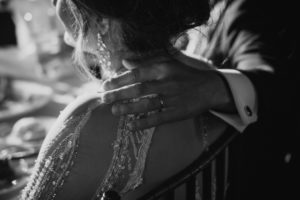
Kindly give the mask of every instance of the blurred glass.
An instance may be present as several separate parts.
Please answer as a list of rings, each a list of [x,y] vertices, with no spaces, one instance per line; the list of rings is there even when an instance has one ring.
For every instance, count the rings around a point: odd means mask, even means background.
[[[30,56],[35,56],[38,64],[41,65],[36,68],[37,73],[51,79],[57,79],[70,73],[71,64],[70,57],[72,49],[66,46],[63,40],[63,34],[64,30],[56,15],[55,9],[52,5],[50,0],[11,0],[10,4],[13,12],[16,28],[17,43],[23,57]]]

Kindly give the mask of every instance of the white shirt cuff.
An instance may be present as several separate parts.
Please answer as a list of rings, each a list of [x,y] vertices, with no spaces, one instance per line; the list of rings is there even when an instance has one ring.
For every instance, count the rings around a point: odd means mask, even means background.
[[[238,113],[236,114],[229,114],[213,111],[209,111],[212,113],[234,127],[240,132],[243,132],[248,125],[257,121],[257,105],[256,92],[254,87],[252,83],[247,76],[243,75],[240,71],[232,69],[218,69],[226,79],[230,88]]]

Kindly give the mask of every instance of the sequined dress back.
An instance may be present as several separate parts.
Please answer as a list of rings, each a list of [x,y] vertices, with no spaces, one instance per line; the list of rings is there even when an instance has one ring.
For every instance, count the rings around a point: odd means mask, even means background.
[[[72,175],[72,170],[76,165],[78,150],[80,147],[80,142],[81,132],[89,120],[93,117],[92,112],[98,107],[103,105],[100,95],[91,95],[91,97],[85,97],[84,100],[77,100],[66,108],[60,115],[55,124],[47,136],[43,144],[35,165],[34,171],[27,185],[23,191],[21,196],[21,200],[53,200],[57,199],[58,194],[64,192],[64,184]],[[126,127],[128,121],[141,116],[133,116],[120,117],[116,138],[111,146],[113,153],[109,167],[103,179],[99,180],[99,184],[92,195],[92,200],[101,198],[103,192],[110,190],[116,190],[121,196],[141,185],[143,181],[143,174],[145,167],[146,160],[152,137],[154,132],[154,128],[133,132]],[[73,112],[81,101],[86,102],[84,108],[79,112]],[[98,136],[101,137],[101,132]]]

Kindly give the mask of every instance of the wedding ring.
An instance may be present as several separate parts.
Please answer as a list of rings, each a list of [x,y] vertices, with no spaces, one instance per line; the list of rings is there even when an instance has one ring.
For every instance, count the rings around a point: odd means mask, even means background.
[[[158,95],[158,98],[160,105],[159,111],[162,111],[165,106],[165,103],[162,97],[162,95]]]

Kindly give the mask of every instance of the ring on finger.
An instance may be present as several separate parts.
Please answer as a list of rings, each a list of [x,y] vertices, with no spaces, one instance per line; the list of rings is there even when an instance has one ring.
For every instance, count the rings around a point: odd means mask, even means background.
[[[165,107],[165,103],[164,99],[162,95],[158,95],[159,105],[160,103],[159,111],[161,112]]]

